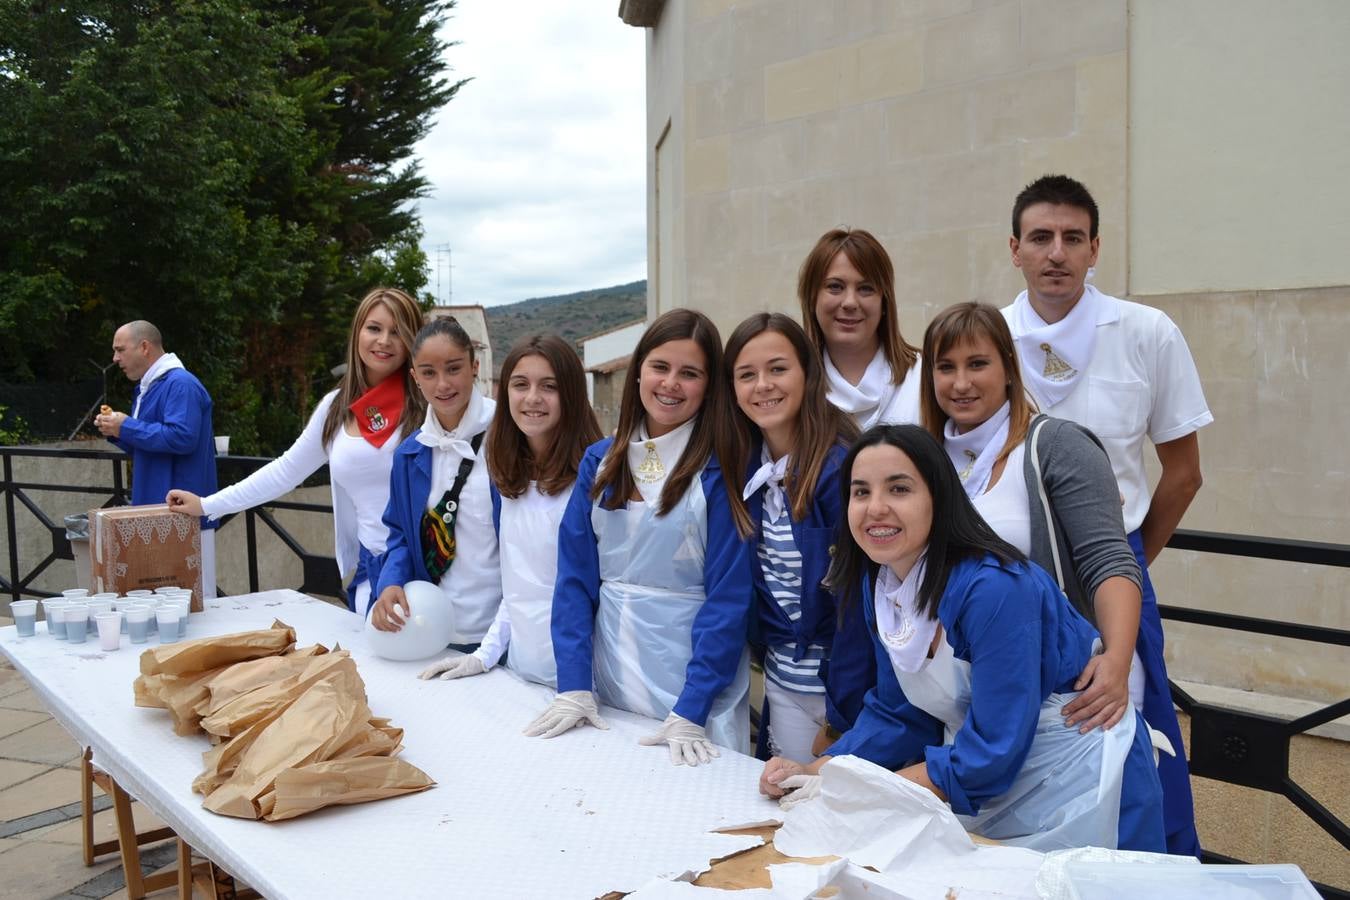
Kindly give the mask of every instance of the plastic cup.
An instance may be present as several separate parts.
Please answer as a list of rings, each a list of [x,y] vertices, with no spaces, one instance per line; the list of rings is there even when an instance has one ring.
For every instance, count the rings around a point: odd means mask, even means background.
[[[63,597],[70,600],[79,600],[88,597],[89,593],[88,589],[81,588],[65,589],[61,592]]]
[[[71,643],[81,643],[85,641],[88,630],[88,607],[84,604],[73,603],[66,606],[59,614],[64,620],[67,641]]]
[[[181,636],[180,630],[182,613],[181,608],[175,605],[167,604],[158,608],[155,612],[159,633],[159,639],[161,643],[169,643],[178,641]]]
[[[175,593],[181,589],[175,585],[170,585],[168,586],[161,586],[154,589],[153,592],[158,595],[170,595]]]
[[[114,608],[113,601],[109,600],[95,599],[91,598],[88,603],[90,618],[93,623],[91,626],[96,628],[96,620],[98,615],[106,613],[112,612]]]
[[[105,591],[92,594],[90,597],[91,600],[115,600],[118,596],[117,592],[113,591]]]
[[[118,612],[103,612],[96,615],[96,620],[101,649],[105,651],[114,651],[120,648],[122,614]]]
[[[63,613],[64,609],[70,602],[62,598],[50,598],[44,601],[44,612],[49,634],[58,640],[66,640],[64,617]]]
[[[215,448],[217,455],[228,455],[229,451],[230,436],[226,435],[214,437]]]
[[[37,600],[18,600],[11,602],[10,611],[15,623],[18,637],[31,637],[35,635]]]
[[[169,600],[168,603],[179,608],[181,612],[181,616],[179,622],[179,636],[184,638],[187,634],[191,614],[190,603],[189,599],[181,597],[176,597]]]
[[[151,590],[145,589],[135,589],[126,591],[126,597],[140,598],[143,599],[153,597],[155,593]]]
[[[143,604],[128,605],[124,610],[124,616],[127,623],[129,641],[133,644],[143,644],[147,642],[149,627],[148,620],[153,617],[152,611]]]

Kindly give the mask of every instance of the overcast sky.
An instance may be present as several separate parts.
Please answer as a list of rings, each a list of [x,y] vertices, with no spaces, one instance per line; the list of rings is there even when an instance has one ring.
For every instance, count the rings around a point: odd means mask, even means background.
[[[440,33],[460,44],[447,50],[453,78],[473,77],[441,111],[432,132],[415,148],[433,193],[419,204],[430,268],[429,291],[437,293],[438,245],[451,245],[452,276],[441,265],[439,300],[453,281],[453,303],[489,305],[628,282],[646,278],[644,33],[617,18],[618,0],[516,0],[461,0]]]

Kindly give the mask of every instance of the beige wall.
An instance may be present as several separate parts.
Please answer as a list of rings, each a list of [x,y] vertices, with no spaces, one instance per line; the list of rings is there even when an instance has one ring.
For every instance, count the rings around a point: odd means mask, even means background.
[[[902,327],[915,343],[933,312],[971,297],[1004,304],[1024,285],[1008,259],[1009,209],[1019,187],[1047,171],[1073,174],[1092,189],[1102,213],[1098,287],[1161,307],[1175,319],[1191,343],[1217,422],[1200,434],[1206,484],[1183,524],[1190,528],[1345,542],[1350,505],[1345,347],[1350,334],[1350,147],[1349,4],[1328,0],[1272,6],[1255,2],[1135,0],[668,0],[648,40],[649,202],[656,203],[655,142],[662,134],[660,228],[650,233],[649,272],[661,310],[683,304],[707,311],[725,331],[755,309],[795,310],[796,268],[819,234],[838,223],[866,227],[879,236],[895,260]],[[1166,551],[1153,570],[1165,603],[1350,628],[1350,579],[1345,572]],[[1320,700],[1346,696],[1344,652],[1172,624],[1167,658],[1177,678]],[[1241,292],[1216,290],[1235,271]]]
[[[1090,183],[1103,205],[1105,246],[1097,283],[1109,290],[1124,290],[1126,7],[1124,0],[1073,4],[1039,0],[920,2],[863,2],[669,0],[648,39],[649,155],[656,137],[671,123],[660,157],[682,206],[660,199],[662,221],[674,221],[669,247],[653,232],[649,268],[663,309],[682,304],[705,309],[725,331],[753,310],[795,308],[795,271],[819,234],[841,223],[870,229],[882,239],[895,259],[903,326],[915,341],[932,311],[972,297],[1002,302],[1020,288],[1006,250],[1011,199],[1024,183],[1049,170],[1073,170]],[[678,260],[670,274],[654,260]]]
[[[1130,6],[1130,291],[1146,295],[1204,291],[1302,288],[1350,284],[1350,51],[1350,4],[1340,0],[1302,0],[1296,3],[1271,3],[1264,0],[1133,0]]]

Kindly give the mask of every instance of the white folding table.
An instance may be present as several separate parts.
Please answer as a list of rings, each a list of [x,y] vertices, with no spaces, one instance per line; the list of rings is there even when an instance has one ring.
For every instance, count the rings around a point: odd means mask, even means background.
[[[299,646],[316,643],[350,650],[366,686],[370,708],[405,730],[402,757],[434,777],[438,786],[421,793],[360,805],[327,809],[293,820],[269,824],[208,813],[190,787],[210,746],[206,736],[176,737],[166,710],[135,708],[132,687],[144,646],[123,643],[119,652],[101,652],[97,640],[75,645],[50,638],[40,622],[37,637],[20,639],[12,626],[0,630],[0,647],[59,721],[81,743],[93,749],[98,765],[193,847],[267,897],[382,896],[595,897],[708,867],[709,861],[757,844],[757,838],[713,833],[715,829],[782,820],[777,805],[756,792],[761,763],[728,750],[708,766],[672,767],[667,748],[637,745],[658,723],[623,711],[603,710],[611,730],[584,727],[551,740],[524,737],[520,731],[547,705],[552,692],[501,669],[458,681],[417,680],[426,662],[394,663],[374,657],[366,648],[362,619],[330,604],[287,589],[208,601],[206,612],[192,616],[189,638],[266,628],[277,618],[296,629]]]

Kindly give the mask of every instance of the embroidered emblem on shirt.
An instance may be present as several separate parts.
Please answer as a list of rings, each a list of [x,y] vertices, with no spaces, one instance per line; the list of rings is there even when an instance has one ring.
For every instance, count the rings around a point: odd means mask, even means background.
[[[646,456],[633,474],[636,481],[645,484],[660,482],[665,476],[665,470],[656,449],[656,445],[651,441],[645,442]]]
[[[369,430],[372,432],[378,432],[384,430],[388,423],[377,406],[367,406],[364,411],[369,421]]]
[[[1042,375],[1048,380],[1058,382],[1066,381],[1075,375],[1076,371],[1062,359],[1054,353],[1049,343],[1043,343],[1039,345],[1046,355]]]
[[[963,452],[968,457],[969,461],[965,468],[959,472],[959,480],[964,483],[969,477],[978,458],[976,454],[967,448]]]

